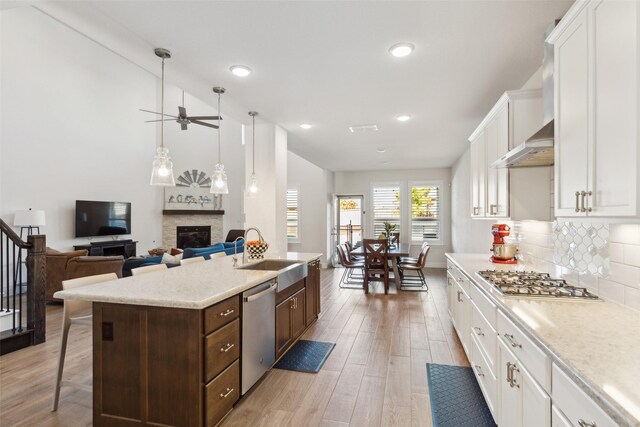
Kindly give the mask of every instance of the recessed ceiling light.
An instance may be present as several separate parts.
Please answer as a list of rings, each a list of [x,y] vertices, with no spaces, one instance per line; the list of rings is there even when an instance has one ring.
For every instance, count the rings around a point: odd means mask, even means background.
[[[395,57],[404,57],[412,53],[415,47],[413,44],[405,42],[395,44],[389,48],[389,52]]]
[[[382,147],[378,148],[375,150],[379,153],[384,153],[386,152],[386,148]]]
[[[405,122],[411,119],[411,116],[409,115],[400,115],[396,116],[396,118],[398,121]]]
[[[301,125],[299,126],[303,129],[307,130],[313,127],[312,126],[312,125],[308,123],[299,124]]]
[[[354,133],[361,132],[375,132],[379,130],[376,124],[366,124],[364,125],[355,125],[349,126],[349,128],[350,132]]]
[[[383,161],[382,164],[389,164],[389,161]]]
[[[230,71],[235,75],[239,77],[245,77],[249,75],[252,71],[249,67],[242,65],[234,65],[230,67]]]

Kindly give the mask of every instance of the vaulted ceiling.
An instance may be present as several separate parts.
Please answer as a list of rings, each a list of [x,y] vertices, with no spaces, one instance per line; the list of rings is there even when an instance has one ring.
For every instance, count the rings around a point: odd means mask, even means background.
[[[85,1],[83,7],[90,7],[116,32],[126,30],[153,47],[165,47],[173,52],[171,67],[180,68],[199,78],[227,88],[227,97],[246,108],[260,112],[260,117],[280,125],[288,131],[290,150],[327,169],[347,170],[449,167],[467,147],[467,138],[503,91],[520,88],[541,64],[543,35],[550,23],[564,14],[573,1],[509,0],[489,1],[175,1]],[[387,52],[392,44],[405,41],[415,44],[414,54],[396,59]],[[233,64],[248,65],[254,72],[249,76],[241,79],[228,72]],[[350,133],[348,126],[377,123],[378,132]],[[400,114],[411,114],[411,120],[401,123],[394,118]],[[298,126],[308,122],[314,126],[306,131]]]

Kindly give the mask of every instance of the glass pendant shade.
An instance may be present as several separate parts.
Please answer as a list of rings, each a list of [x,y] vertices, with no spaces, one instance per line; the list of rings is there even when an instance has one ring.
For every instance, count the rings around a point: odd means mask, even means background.
[[[257,178],[255,173],[252,173],[249,188],[249,192],[251,193],[255,193],[258,191],[258,187]]]
[[[169,150],[163,147],[158,147],[152,165],[152,171],[150,184],[156,186],[175,186],[175,183],[173,171],[173,165],[171,159],[168,154]]]
[[[227,178],[226,174],[224,170],[224,165],[220,163],[217,163],[212,177],[212,182],[211,186],[210,193],[217,194],[228,194],[228,187]]]

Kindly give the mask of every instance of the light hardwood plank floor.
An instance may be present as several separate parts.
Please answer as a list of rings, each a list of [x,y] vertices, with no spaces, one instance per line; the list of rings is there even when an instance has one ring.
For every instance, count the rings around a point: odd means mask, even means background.
[[[342,273],[340,269],[322,269],[322,312],[317,322],[307,330],[303,339],[336,342],[336,347],[318,375],[273,369],[237,405],[220,426],[230,426],[431,426],[431,420],[425,364],[431,362],[469,366],[446,310],[446,275],[444,269],[427,269],[430,291],[426,293],[398,292],[392,286],[389,295],[384,296],[382,284],[374,284],[369,296],[358,290],[340,289],[337,284]],[[25,349],[0,357],[0,426],[87,426],[92,424],[92,397],[90,392],[63,386],[58,412],[50,412],[55,372],[60,343],[62,306],[47,305],[47,342],[41,345]],[[92,371],[91,328],[73,325],[70,333],[64,377],[73,381],[90,384]]]

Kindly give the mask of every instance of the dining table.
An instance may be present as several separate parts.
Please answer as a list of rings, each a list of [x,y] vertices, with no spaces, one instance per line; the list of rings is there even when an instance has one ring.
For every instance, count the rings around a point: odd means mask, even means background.
[[[401,280],[398,267],[399,261],[401,257],[410,257],[410,251],[411,245],[404,243],[396,243],[389,246],[387,253],[387,258],[391,261],[391,265],[393,273],[393,279],[397,290],[401,290]],[[364,248],[361,246],[352,250],[351,253],[355,255],[364,255]]]

